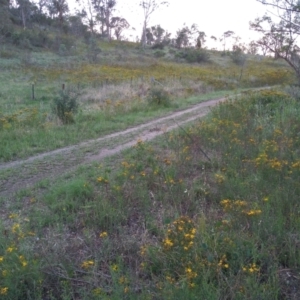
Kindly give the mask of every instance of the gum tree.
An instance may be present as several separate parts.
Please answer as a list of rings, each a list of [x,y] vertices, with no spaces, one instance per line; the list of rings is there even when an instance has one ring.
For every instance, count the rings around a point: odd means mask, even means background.
[[[299,82],[300,82],[300,49],[299,45],[300,25],[300,0],[256,0],[272,9],[263,16],[250,23],[250,27],[254,30],[261,33],[262,37],[256,42],[260,47],[265,49],[269,52],[273,53],[275,58],[280,58],[285,60],[295,72]]]
[[[160,6],[164,5],[168,5],[168,2],[164,1],[149,0],[145,0],[140,2],[140,6],[142,7],[143,11],[143,17],[144,17],[142,33],[141,42],[142,46],[145,47],[146,45],[146,33],[150,17]]]
[[[8,0],[0,0],[0,37],[2,33],[4,36],[9,30],[9,25],[11,24],[9,8],[10,1]]]

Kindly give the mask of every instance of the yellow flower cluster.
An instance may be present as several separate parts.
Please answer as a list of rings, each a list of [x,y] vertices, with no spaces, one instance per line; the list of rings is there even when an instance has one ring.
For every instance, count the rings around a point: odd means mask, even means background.
[[[237,210],[242,209],[246,207],[247,207],[248,203],[246,201],[240,200],[235,200],[235,201],[227,199],[225,199],[220,202],[223,207],[225,211],[233,210]]]
[[[108,236],[108,233],[104,231],[103,233],[102,231],[99,235],[100,238],[104,238]]]
[[[291,167],[295,169],[300,169],[300,160],[299,160],[295,161],[295,162],[291,164]]]
[[[187,277],[188,278],[190,279],[195,278],[197,277],[197,273],[193,271],[191,267],[186,267],[185,269],[185,273]]]
[[[250,264],[247,266],[242,267],[242,270],[245,272],[253,274],[253,273],[257,273],[261,270],[260,269],[255,263],[251,263],[253,264]]]
[[[95,262],[92,260],[86,260],[88,261],[84,261],[81,265],[82,268],[87,269],[95,265]]]
[[[196,232],[196,229],[193,222],[190,218],[183,216],[173,222],[169,227],[167,231],[167,235],[165,239],[163,241],[163,246],[165,250],[169,250],[173,248],[180,249],[186,251],[190,250],[194,243],[195,236]]]
[[[223,255],[219,261],[218,264],[218,268],[227,269],[229,268],[229,263],[228,263],[226,255]]]
[[[107,184],[109,183],[108,179],[105,178],[100,176],[100,177],[97,178],[97,182]]]
[[[28,263],[27,262],[24,256],[22,255],[20,255],[19,258],[20,262],[22,266],[22,267],[26,267]]]
[[[0,295],[6,295],[8,291],[8,287],[0,287]]]
[[[252,209],[248,211],[242,211],[248,216],[254,216],[259,215],[263,212],[259,209],[254,210],[256,209],[254,209]]]
[[[25,108],[23,109],[18,111],[14,113],[9,115],[3,116],[0,119],[0,128],[7,129],[11,128],[15,124],[23,126],[32,124],[33,121],[35,121],[38,114],[38,109],[36,108]]]
[[[222,183],[224,182],[225,178],[225,176],[220,174],[215,174],[215,176],[217,183],[221,184]]]

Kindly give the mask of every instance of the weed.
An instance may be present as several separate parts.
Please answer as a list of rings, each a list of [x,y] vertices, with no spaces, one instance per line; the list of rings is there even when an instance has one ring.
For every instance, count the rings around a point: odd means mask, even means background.
[[[166,107],[170,105],[170,97],[167,91],[161,87],[153,87],[148,91],[147,100],[150,105],[155,105],[162,106]]]
[[[78,108],[78,104],[77,100],[79,96],[79,92],[70,89],[66,89],[66,90],[59,91],[61,92],[53,99],[52,109],[54,114],[61,120],[63,124],[69,124],[74,122],[74,114],[77,112]]]

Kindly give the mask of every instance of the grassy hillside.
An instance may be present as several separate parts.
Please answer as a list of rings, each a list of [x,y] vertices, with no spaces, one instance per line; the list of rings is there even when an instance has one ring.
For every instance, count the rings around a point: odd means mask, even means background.
[[[212,92],[223,91],[227,94],[238,89],[292,83],[294,79],[291,71],[282,62],[256,56],[248,56],[244,66],[239,66],[232,61],[232,53],[225,54],[220,52],[206,51],[202,63],[187,63],[203,52],[189,49],[181,50],[167,47],[163,50],[141,49],[135,43],[97,41],[86,43],[79,39],[68,47],[54,51],[37,48],[22,50],[12,45],[3,45],[0,50],[0,139],[5,142],[0,144],[0,161],[8,161],[51,150],[96,137],[140,122],[192,104],[187,98],[194,96],[201,96],[198,101],[195,97],[192,102],[203,101],[202,95],[207,95],[207,99],[215,96]],[[78,114],[69,114],[69,126],[63,126],[62,121],[54,112],[53,102],[69,101],[71,98],[79,105]],[[168,98],[167,105],[150,105],[155,97],[160,97],[164,95]],[[60,94],[63,84],[65,87],[64,96]]]

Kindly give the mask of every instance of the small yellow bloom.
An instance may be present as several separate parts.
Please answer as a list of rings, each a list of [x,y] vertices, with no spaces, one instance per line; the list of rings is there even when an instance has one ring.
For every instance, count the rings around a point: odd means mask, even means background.
[[[0,287],[0,295],[6,295],[8,291],[8,287]]]
[[[25,259],[25,258],[22,254],[21,256],[20,254],[19,259],[23,267],[26,267],[28,263],[27,262]]]
[[[119,279],[119,283],[122,284],[127,284],[128,283],[128,279],[124,276],[121,276]]]
[[[102,238],[104,238],[108,236],[107,232],[103,231],[105,232],[102,232],[98,235]]]
[[[95,288],[97,289],[93,289],[93,291],[92,291],[94,295],[100,295],[102,291],[102,289],[100,288]]]
[[[258,209],[256,210],[251,210],[245,213],[249,216],[253,216],[261,214],[262,212],[262,211]]]
[[[10,214],[9,217],[11,219],[13,219],[18,217],[18,215],[13,213],[14,214]]]
[[[20,224],[16,223],[14,223],[12,227],[12,232],[15,233],[19,232],[20,230]]]
[[[113,271],[117,271],[118,270],[118,266],[119,265],[116,264],[112,265],[112,269]]]
[[[9,247],[5,250],[9,253],[10,253],[14,251],[15,250],[17,249],[14,247]]]
[[[88,261],[84,261],[81,265],[81,267],[87,269],[92,266],[94,266],[95,262],[92,260],[86,260]]]

